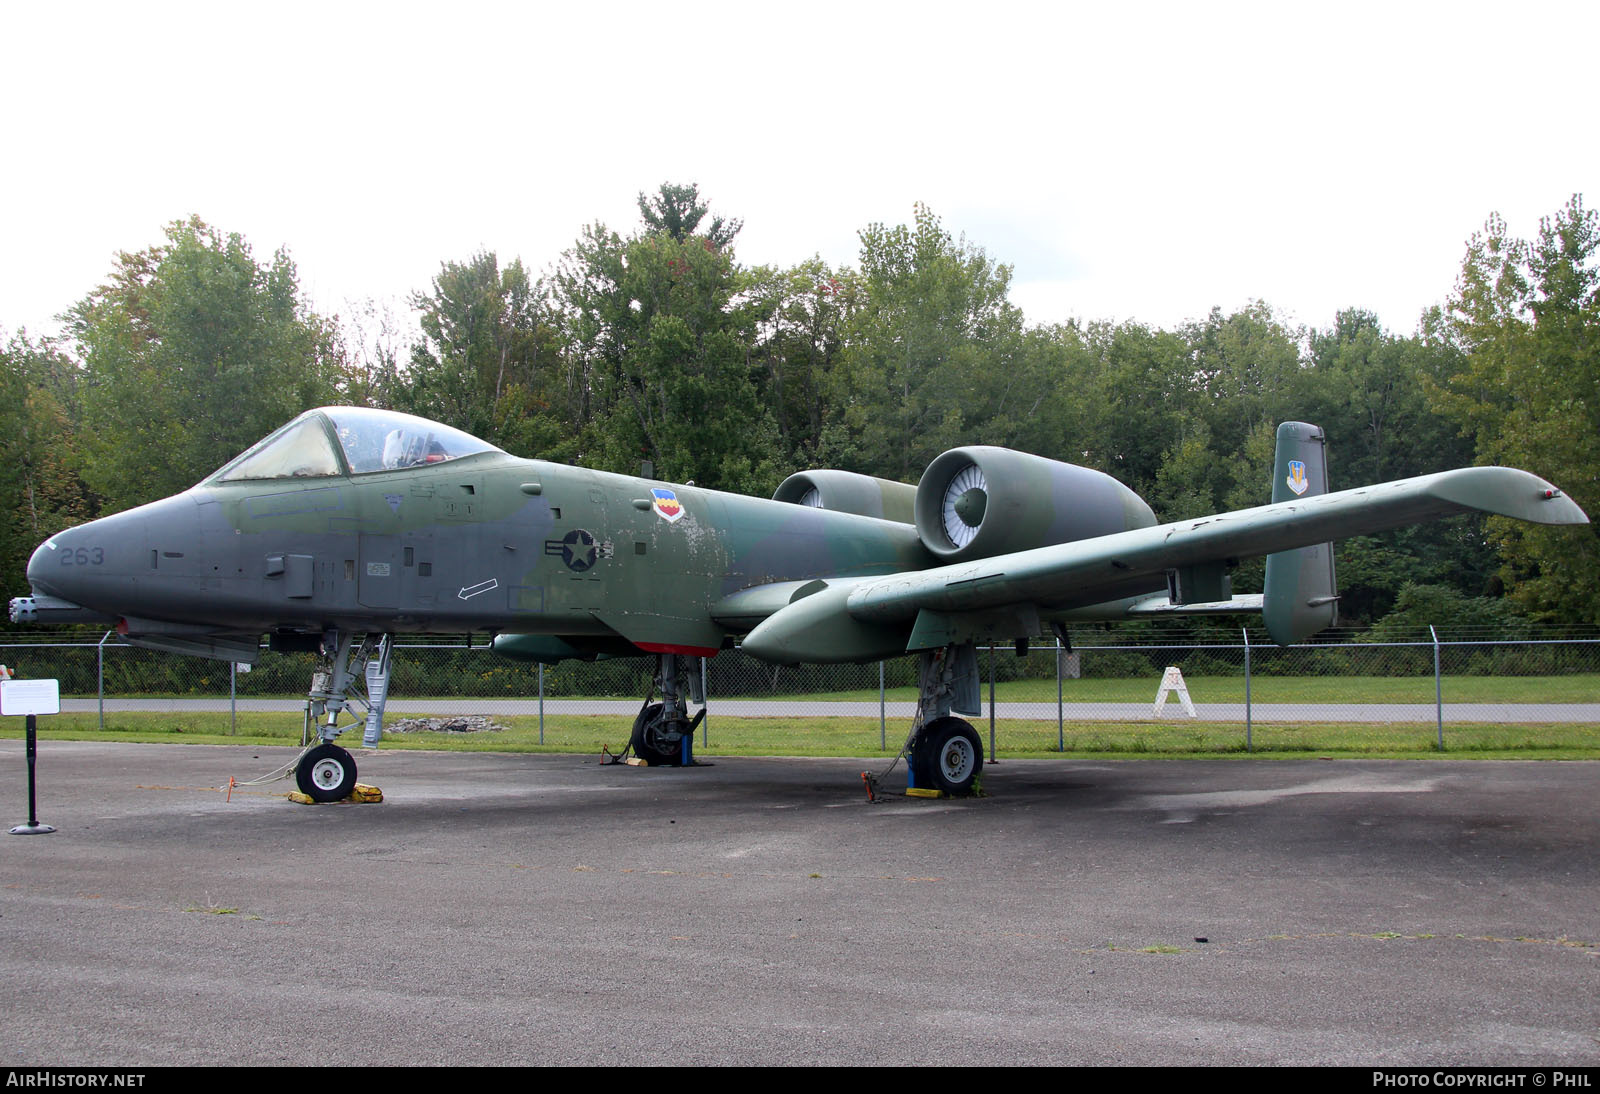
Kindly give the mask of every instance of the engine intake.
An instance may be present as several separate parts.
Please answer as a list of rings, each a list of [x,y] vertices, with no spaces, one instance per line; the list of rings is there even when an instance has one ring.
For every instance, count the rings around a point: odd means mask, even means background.
[[[920,540],[931,553],[949,562],[961,562],[1155,525],[1157,519],[1147,504],[1121,483],[1099,471],[997,447],[971,446],[946,451],[929,465],[915,492],[915,523]]]
[[[783,481],[773,496],[776,500],[909,524],[913,524],[917,486],[845,471],[824,469],[798,472]]]

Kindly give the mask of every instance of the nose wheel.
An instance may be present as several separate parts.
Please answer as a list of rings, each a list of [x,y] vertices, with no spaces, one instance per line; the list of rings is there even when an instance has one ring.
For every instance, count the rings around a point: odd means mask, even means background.
[[[323,743],[307,751],[301,758],[296,767],[296,780],[300,790],[315,801],[322,803],[340,801],[350,796],[356,784],[357,769],[352,755],[342,747],[329,743]]]

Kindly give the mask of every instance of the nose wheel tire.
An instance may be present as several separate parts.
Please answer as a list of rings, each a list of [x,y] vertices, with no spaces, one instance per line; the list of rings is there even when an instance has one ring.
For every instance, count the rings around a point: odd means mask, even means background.
[[[356,784],[357,770],[353,757],[347,750],[331,743],[323,743],[307,752],[298,763],[296,770],[296,780],[300,790],[315,801],[324,803],[342,800],[350,796]]]
[[[940,790],[953,797],[972,795],[983,766],[983,750],[979,736],[970,724],[959,718],[945,717],[934,721],[924,728],[915,747],[912,762],[916,785]]]

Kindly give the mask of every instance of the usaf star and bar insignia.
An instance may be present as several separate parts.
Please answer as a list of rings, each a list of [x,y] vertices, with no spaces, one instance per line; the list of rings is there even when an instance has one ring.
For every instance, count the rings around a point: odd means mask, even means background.
[[[585,529],[574,529],[566,534],[561,540],[544,540],[544,554],[551,556],[560,556],[567,567],[576,572],[588,571],[599,559],[613,557],[613,545],[611,541],[599,541]]]

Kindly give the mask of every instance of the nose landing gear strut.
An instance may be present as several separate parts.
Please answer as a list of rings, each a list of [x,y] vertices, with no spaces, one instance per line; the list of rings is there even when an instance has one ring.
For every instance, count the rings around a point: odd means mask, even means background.
[[[339,801],[350,796],[356,785],[357,766],[351,753],[333,741],[354,723],[339,726],[339,718],[346,708],[350,687],[364,675],[367,686],[365,705],[366,742],[375,745],[379,737],[389,674],[391,641],[389,635],[363,635],[358,646],[356,636],[331,629],[324,635],[306,704],[303,744],[309,744],[314,726],[319,743],[303,752],[294,769],[299,790],[317,802]]]

